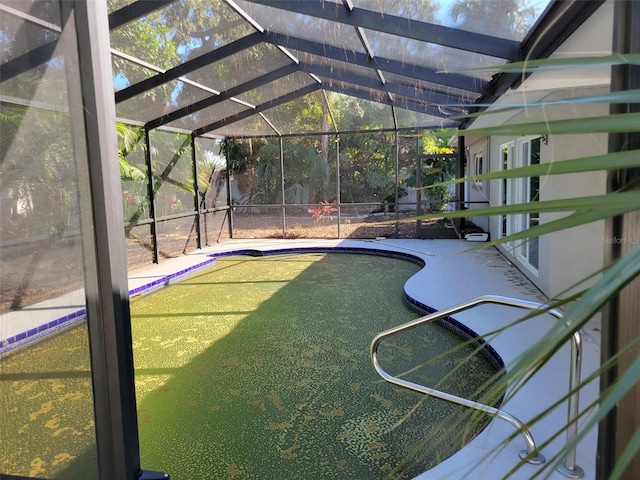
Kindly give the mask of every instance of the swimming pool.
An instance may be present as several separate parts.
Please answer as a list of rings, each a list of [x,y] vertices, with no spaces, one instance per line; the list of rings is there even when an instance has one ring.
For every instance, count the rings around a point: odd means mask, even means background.
[[[411,478],[451,455],[481,430],[488,419],[482,419],[466,430],[461,423],[470,412],[457,406],[398,389],[379,380],[368,359],[368,344],[379,331],[419,316],[403,303],[403,285],[422,265],[377,255],[315,253],[286,255],[218,257],[213,267],[131,303],[142,462],[144,468],[168,471],[174,479],[215,478]],[[2,359],[3,437],[2,473],[49,478],[69,475],[89,479],[95,469],[93,415],[90,391],[86,325],[82,323],[19,349]],[[385,364],[417,382],[436,385],[457,395],[471,396],[497,369],[482,355],[470,361],[463,377],[444,378],[471,349],[427,361],[460,344],[461,338],[441,326],[431,325],[419,334],[398,338],[379,353]]]
[[[427,265],[404,284],[404,295],[417,305],[431,306],[439,310],[482,295],[495,294],[534,301],[544,301],[537,289],[494,248],[468,252],[468,243],[455,241],[386,240],[366,241],[251,240],[226,242],[183,257],[164,261],[150,268],[130,272],[129,287],[132,295],[174,282],[176,278],[196,272],[216,256],[242,252],[309,251],[333,249],[340,252],[381,251],[410,254],[421,259]],[[79,383],[66,383],[67,378],[84,378],[90,386],[90,372],[83,362],[88,350],[86,331],[80,331],[74,353],[56,354],[57,347],[49,348],[53,356],[35,355],[35,343],[15,345],[0,349],[0,387],[18,382],[26,389],[10,389],[24,397],[40,395],[38,404],[23,402],[18,405],[19,415],[0,412],[4,421],[2,427],[15,425],[20,419],[27,418],[18,428],[29,424],[27,431],[18,436],[11,429],[0,431],[0,436],[8,434],[7,442],[0,446],[5,464],[30,434],[28,430],[40,428],[51,438],[48,447],[22,451],[36,454],[34,466],[65,473],[74,478],[92,479],[87,470],[78,471],[80,464],[95,464],[94,446],[86,451],[86,442],[63,443],[60,438],[82,431],[93,442],[91,398],[87,398],[87,408],[80,409],[87,415],[77,417],[83,429],[72,431],[64,421],[57,428],[65,433],[53,438],[43,424],[51,419],[41,414],[34,423],[27,417],[55,398],[52,392],[27,389],[30,383],[51,381],[51,390],[60,388],[56,380],[63,379],[72,395],[55,395],[68,401],[82,402],[76,392],[88,388]],[[448,480],[475,477],[490,480],[503,477],[514,468],[523,446],[522,440],[506,422],[492,422],[471,443],[417,478]],[[538,316],[526,322],[518,322],[523,310],[486,306],[456,317],[467,327],[486,336],[507,366],[558,322],[550,315]],[[507,403],[502,406],[527,424],[567,393],[567,380],[570,374],[570,345],[562,350],[520,390],[510,389]],[[564,446],[565,436],[556,436],[558,426],[567,421],[567,405],[559,405],[536,426],[533,433],[547,459]],[[587,435],[577,448],[577,462],[586,472],[585,478],[594,478],[597,434]],[[593,372],[599,365],[598,344],[587,335],[584,339],[583,372]],[[42,323],[62,323],[69,318],[65,305],[83,305],[65,297],[50,313],[52,318],[36,318]],[[599,391],[597,381],[593,381],[582,392],[580,406],[597,401]],[[18,352],[33,352],[29,360],[5,370],[5,361]],[[554,470],[550,461],[547,468],[527,464],[523,469],[525,476]],[[31,317],[51,307],[49,303],[15,312]],[[492,333],[510,323],[516,325],[497,337]],[[28,474],[30,462],[21,462],[20,468]],[[57,459],[50,450],[50,446],[59,447]],[[84,450],[62,448],[77,445],[85,445]],[[41,434],[31,437],[46,444]],[[52,341],[58,335],[46,335],[47,342]],[[550,477],[564,478],[554,471]],[[549,438],[551,443],[539,443]]]
[[[403,283],[421,268],[417,264],[392,258],[360,254],[293,253],[283,255],[220,257],[211,268],[131,303],[142,463],[146,468],[170,472],[174,479],[211,478],[412,478],[454,453],[476,435],[490,419],[464,424],[468,410],[437,399],[424,397],[386,384],[377,377],[368,358],[368,344],[379,331],[419,316],[403,303]],[[469,359],[471,347],[459,349],[462,339],[441,325],[430,325],[419,331],[395,339],[379,351],[382,359],[405,378],[440,387],[455,394],[473,398],[496,371],[496,366],[480,354]],[[464,374],[446,377],[462,360],[467,359]]]

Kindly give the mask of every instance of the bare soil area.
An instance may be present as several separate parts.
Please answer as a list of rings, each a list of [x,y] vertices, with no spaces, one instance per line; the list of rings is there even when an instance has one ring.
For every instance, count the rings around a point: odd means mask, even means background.
[[[18,309],[50,298],[54,298],[83,286],[82,250],[79,238],[73,239],[59,239],[4,249],[1,265],[0,313]],[[326,217],[315,221],[309,216],[287,216],[285,226],[280,217],[255,214],[235,215],[233,221],[233,238],[362,238],[418,238],[416,222],[406,220],[410,214],[402,215],[377,213],[364,216],[343,217],[339,226],[336,217]],[[193,229],[189,232],[163,232],[158,239],[160,260],[177,256],[197,248],[195,233]],[[127,238],[127,260],[129,272],[152,263],[152,247],[149,238]],[[208,228],[203,246],[224,242],[230,238],[228,227],[227,222],[222,227]],[[445,227],[443,220],[422,221],[422,229]]]
[[[374,238],[383,236],[390,238],[417,238],[417,229],[415,221],[407,221],[409,214],[402,215],[376,213],[364,216],[343,217],[339,225],[337,217],[328,217],[314,220],[308,216],[287,216],[284,227],[281,218],[252,215],[235,215],[234,220],[234,238]],[[423,228],[436,227],[442,221],[433,220],[423,222]]]

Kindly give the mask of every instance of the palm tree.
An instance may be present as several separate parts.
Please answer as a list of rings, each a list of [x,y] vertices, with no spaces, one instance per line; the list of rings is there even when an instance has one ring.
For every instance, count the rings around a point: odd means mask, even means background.
[[[486,246],[512,242],[522,242],[565,229],[604,220],[611,235],[608,243],[613,253],[608,255],[608,262],[601,271],[594,272],[587,280],[592,280],[592,286],[552,302],[550,306],[564,309],[565,322],[561,322],[521,356],[506,375],[506,382],[521,383],[533,370],[537,371],[565,344],[574,332],[582,329],[591,318],[603,311],[603,354],[600,368],[576,388],[580,389],[595,378],[601,378],[601,393],[592,416],[584,423],[578,436],[550,461],[543,472],[549,472],[592,429],[600,427],[600,453],[612,430],[625,428],[624,444],[618,447],[615,458],[606,458],[599,466],[599,477],[604,479],[633,478],[639,467],[640,429],[638,418],[629,412],[637,411],[637,399],[640,392],[640,339],[636,325],[637,303],[633,296],[638,290],[638,277],[640,273],[640,242],[632,225],[638,225],[640,198],[638,184],[640,113],[632,109],[620,109],[618,105],[640,104],[640,90],[627,84],[623,90],[597,96],[573,98],[575,102],[610,102],[611,114],[594,117],[472,128],[458,133],[469,136],[522,135],[550,135],[608,133],[610,137],[610,153],[606,154],[498,171],[448,182],[443,185],[472,181],[494,181],[609,170],[609,191],[604,195],[568,198],[478,209],[473,211],[473,216],[494,216],[546,212],[566,212],[565,216],[489,242]],[[541,71],[547,68],[567,69],[612,64],[621,70],[636,68],[640,61],[638,54],[615,54],[609,56],[544,60],[511,64],[505,67],[493,66],[488,69],[521,69],[525,71]],[[618,323],[616,315],[633,315],[628,322],[626,337],[618,335],[615,343],[610,343]],[[628,425],[621,425],[611,413],[625,405]],[[569,98],[546,103],[528,104],[528,108],[544,108],[558,102],[572,102]],[[449,213],[452,218],[469,216],[469,211]],[[489,116],[505,109],[477,113],[473,116]],[[558,405],[568,399],[568,395],[558,400]],[[626,229],[615,228],[627,221]],[[433,218],[437,215],[425,215],[422,219]]]

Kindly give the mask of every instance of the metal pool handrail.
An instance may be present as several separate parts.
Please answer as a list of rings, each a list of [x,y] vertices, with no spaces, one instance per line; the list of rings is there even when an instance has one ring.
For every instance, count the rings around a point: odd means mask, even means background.
[[[406,330],[447,317],[453,314],[484,304],[498,304],[530,310],[543,310],[561,320],[563,315],[560,310],[541,303],[497,295],[484,295],[465,302],[430,314],[386,330],[377,335],[373,340],[370,347],[371,360],[376,371],[387,382],[421,393],[426,394],[491,414],[508,422],[518,429],[525,440],[526,449],[518,453],[521,458],[532,464],[541,464],[545,461],[544,457],[538,450],[534,440],[526,425],[512,415],[502,410],[398,378],[387,373],[379,363],[377,353],[378,346],[383,339],[399,332]],[[572,334],[571,351],[571,360],[569,380],[569,392],[574,391],[574,387],[580,383],[582,356],[582,341],[580,333],[577,331]],[[575,391],[569,398],[568,411],[567,444],[577,435],[577,419],[579,408],[579,392]],[[580,478],[584,477],[584,472],[576,463],[576,449],[574,448],[566,455],[564,464],[557,467],[558,472],[571,478]]]

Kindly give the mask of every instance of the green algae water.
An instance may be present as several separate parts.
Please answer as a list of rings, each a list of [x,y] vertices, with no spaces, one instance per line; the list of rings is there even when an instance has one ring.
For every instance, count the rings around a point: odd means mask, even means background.
[[[250,257],[222,257],[209,269],[131,303],[142,468],[170,472],[172,480],[262,479],[397,479],[414,477],[457,451],[483,428],[488,419],[461,407],[395,387],[381,380],[374,372],[368,354],[371,339],[381,331],[417,317],[402,301],[404,282],[420,268],[411,262],[378,256],[336,253]],[[81,323],[13,351],[0,360],[0,473],[27,477],[92,480],[96,472],[95,435],[86,324]],[[484,383],[496,370],[483,356],[471,355],[471,348],[460,348],[461,339],[440,325],[429,325],[394,337],[379,346],[379,360],[391,374],[401,374],[408,380],[476,400]],[[463,374],[455,370],[464,362]]]
[[[381,331],[419,316],[403,304],[403,283],[420,268],[404,260],[359,254],[300,254],[259,257],[220,257],[211,268],[131,303],[142,467],[168,472],[174,480],[217,479],[351,479],[412,478],[445,459],[473,438],[486,424],[488,417],[467,421],[469,410],[393,386],[376,376],[368,354],[371,339]],[[405,372],[404,378],[472,399],[496,370],[483,356],[470,356],[471,348],[456,348],[463,340],[439,325],[428,325],[380,345],[379,360],[391,374]],[[465,360],[464,374],[446,376]]]
[[[0,477],[4,478],[3,474],[14,475],[21,478],[97,480],[97,459],[95,437],[94,412],[87,326],[81,323],[32,343],[0,358]]]

